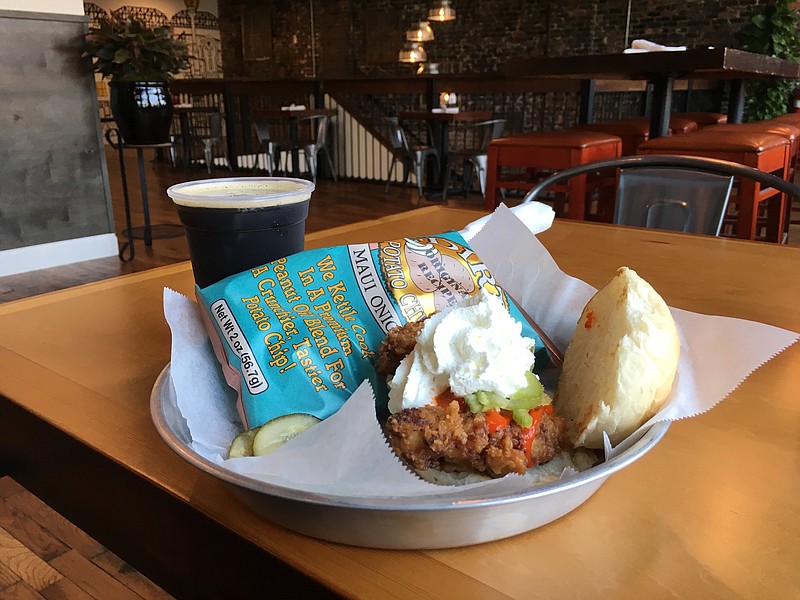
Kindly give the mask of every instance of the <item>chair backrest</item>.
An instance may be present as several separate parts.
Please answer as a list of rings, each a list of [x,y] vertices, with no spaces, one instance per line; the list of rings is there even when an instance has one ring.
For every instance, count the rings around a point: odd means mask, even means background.
[[[327,133],[331,118],[327,115],[312,115],[298,119],[298,126],[301,127],[303,123],[307,123],[310,128],[311,138],[307,141],[314,144],[318,147],[327,147]],[[307,128],[305,131],[309,131]]]
[[[481,132],[478,149],[484,152],[488,151],[488,146],[491,141],[502,136],[506,125],[506,119],[493,119],[474,124],[476,128],[480,128]]]
[[[188,133],[190,138],[198,140],[208,139],[212,138],[217,139],[222,139],[223,135],[223,115],[218,111],[207,112],[203,111],[195,111],[190,113],[188,117],[189,129]]]
[[[222,114],[218,112],[208,113],[208,120],[207,118],[209,132],[208,137],[222,139]]]
[[[614,218],[616,224],[637,226],[711,235],[719,235],[733,184],[733,176],[708,173],[695,170],[664,168],[626,168],[620,169]]]
[[[393,149],[406,154],[410,154],[410,149],[407,137],[404,130],[400,124],[398,117],[387,117],[387,121],[389,124],[389,135],[391,144]]]
[[[331,122],[331,117],[326,115],[320,117],[317,123],[317,129],[316,142],[319,147],[327,146],[327,141],[328,129]]]
[[[256,134],[259,143],[268,143],[271,139],[269,125],[266,119],[256,117],[252,119],[252,124]]]
[[[717,193],[717,201],[726,205],[705,209],[715,215],[719,213],[722,220],[730,191],[731,177],[756,180],[764,186],[774,188],[796,200],[800,200],[800,187],[779,177],[745,165],[717,159],[669,155],[641,155],[592,162],[566,169],[554,174],[535,185],[525,196],[523,203],[534,201],[549,188],[576,176],[618,168],[626,180],[621,183],[627,188],[618,195],[624,197],[622,205],[617,205],[615,222],[629,223],[633,213],[639,214],[639,225],[644,211],[644,226],[661,227],[662,223],[671,228],[676,228],[674,220],[685,220],[681,231],[686,231],[686,211],[694,210],[695,198],[709,193],[712,187],[726,188],[723,201]],[[668,183],[667,188],[691,190],[692,194],[691,200],[680,192],[657,192],[662,195],[656,196],[653,190],[644,190],[631,174],[641,169],[658,170],[657,178]],[[698,173],[722,176],[721,180],[711,183],[697,175]],[[691,172],[691,177],[684,181],[674,175],[676,169]],[[711,218],[695,216],[691,221],[693,225]],[[664,175],[663,168],[671,171],[673,175]],[[648,185],[652,185],[653,179],[651,172]],[[699,216],[704,209],[698,208],[696,212]],[[634,188],[638,188],[633,196],[630,195]],[[717,226],[715,230],[717,235],[721,227]],[[712,201],[707,200],[709,207]]]

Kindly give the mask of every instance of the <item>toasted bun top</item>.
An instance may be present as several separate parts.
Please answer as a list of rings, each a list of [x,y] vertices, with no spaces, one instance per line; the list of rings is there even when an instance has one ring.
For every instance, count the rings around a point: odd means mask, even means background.
[[[567,435],[575,445],[590,448],[603,448],[603,431],[615,445],[633,432],[660,409],[670,392],[677,368],[680,349],[678,333],[668,306],[652,287],[632,270],[622,266],[609,282],[594,295],[585,307],[577,324],[574,336],[567,349],[554,400],[555,410],[567,420]]]

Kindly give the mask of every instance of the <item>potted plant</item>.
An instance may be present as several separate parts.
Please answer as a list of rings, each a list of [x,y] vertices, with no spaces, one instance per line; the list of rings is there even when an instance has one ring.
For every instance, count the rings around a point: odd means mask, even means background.
[[[188,67],[188,47],[184,41],[173,37],[169,27],[149,27],[139,20],[129,17],[124,19],[108,18],[100,21],[99,27],[91,29],[85,36],[86,46],[83,56],[92,58],[94,70],[110,78],[110,102],[111,110],[124,142],[133,145],[142,145],[163,143],[168,141],[173,109],[168,85],[172,76]]]
[[[800,56],[800,15],[789,0],[778,0],[758,7],[747,22],[736,34],[736,38],[745,50],[783,59],[797,61]],[[778,115],[786,113],[790,95],[796,84],[794,79],[771,79],[747,81],[747,113],[749,121],[758,121],[770,119]]]

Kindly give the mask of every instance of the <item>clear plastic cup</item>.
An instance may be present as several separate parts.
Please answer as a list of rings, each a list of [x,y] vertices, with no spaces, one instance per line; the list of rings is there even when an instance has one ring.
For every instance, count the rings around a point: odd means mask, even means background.
[[[241,177],[201,180],[176,184],[167,189],[167,193],[176,205],[178,214],[186,232],[195,281],[202,289],[229,276],[303,250],[306,219],[311,195],[315,188],[314,183],[303,179],[259,177]]]

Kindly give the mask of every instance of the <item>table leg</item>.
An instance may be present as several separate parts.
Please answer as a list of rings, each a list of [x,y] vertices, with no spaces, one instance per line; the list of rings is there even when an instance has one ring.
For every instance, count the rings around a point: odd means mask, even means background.
[[[291,147],[292,165],[292,173],[293,177],[300,177],[299,160],[299,149],[297,145],[298,135],[298,123],[297,118],[289,118],[289,139]]]
[[[484,208],[488,211],[494,211],[498,204],[497,197],[498,154],[499,152],[497,147],[490,144],[487,153],[487,160],[486,183],[484,204]]]
[[[743,80],[731,80],[730,85],[730,91],[728,107],[728,123],[742,123],[743,121],[746,97],[745,88],[745,84]]]
[[[581,84],[579,100],[579,109],[578,122],[581,124],[590,124],[594,122],[594,105],[596,93],[596,80],[582,80]]]
[[[446,178],[445,170],[447,169],[449,149],[449,124],[446,120],[441,122],[440,158],[439,187],[441,188]]]
[[[669,124],[671,109],[672,97],[675,75],[671,73],[657,76],[650,80],[653,86],[652,108],[650,126],[650,138],[664,137],[669,135]]]
[[[449,125],[447,121],[436,122],[433,134],[435,139],[431,140],[432,145],[439,148],[439,170],[438,177],[434,178],[433,173],[429,169],[427,176],[427,186],[429,190],[439,190],[432,193],[429,191],[427,195],[429,199],[439,199],[443,197],[444,193],[444,185],[447,178],[446,174],[449,149]]]
[[[181,133],[181,139],[183,156],[182,159],[184,168],[188,168],[190,161],[190,150],[189,117],[188,113],[180,113],[179,117]]]

